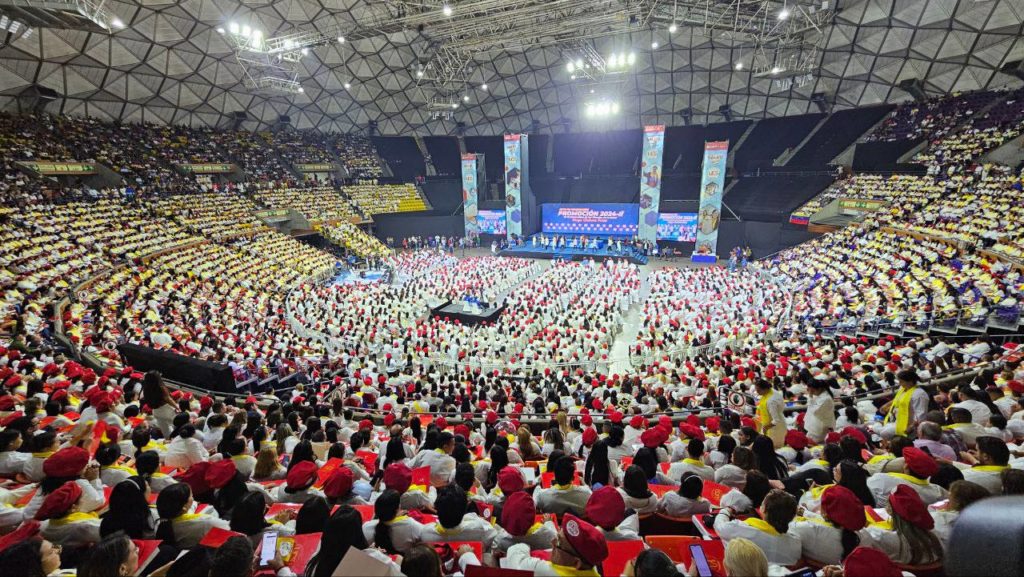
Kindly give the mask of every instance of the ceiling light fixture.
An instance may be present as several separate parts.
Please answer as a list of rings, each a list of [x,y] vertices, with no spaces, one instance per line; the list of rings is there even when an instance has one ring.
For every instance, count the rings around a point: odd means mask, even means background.
[[[668,31],[670,33],[675,33],[678,29],[677,25],[674,22],[669,26]]]

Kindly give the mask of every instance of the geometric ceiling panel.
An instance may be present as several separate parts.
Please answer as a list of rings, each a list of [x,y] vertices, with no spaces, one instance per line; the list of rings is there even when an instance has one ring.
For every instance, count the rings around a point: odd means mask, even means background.
[[[45,29],[26,39],[15,39],[0,47],[0,94],[13,95],[33,82],[54,89],[62,96],[48,110],[129,120],[217,126],[233,111],[246,110],[262,129],[287,113],[296,127],[363,132],[371,121],[385,134],[453,134],[460,122],[469,136],[521,130],[536,118],[544,131],[561,129],[566,120],[575,129],[632,129],[648,123],[679,124],[679,111],[690,108],[694,122],[719,121],[718,107],[728,103],[737,119],[790,115],[815,110],[811,96],[822,92],[835,108],[906,100],[910,96],[893,86],[902,80],[918,77],[930,93],[1020,85],[1018,80],[997,71],[1007,61],[1024,59],[1023,0],[850,0],[828,2],[842,9],[821,26],[814,51],[800,43],[791,53],[811,75],[791,83],[751,70],[759,57],[749,37],[705,29],[695,16],[680,18],[674,35],[668,27],[682,7],[727,4],[702,0],[517,0],[450,0],[455,15],[449,20],[440,13],[441,0],[369,2],[364,0],[107,0],[105,8],[122,19],[127,27],[108,33]],[[312,48],[296,67],[304,93],[291,95],[252,91],[226,37],[216,30],[233,22],[259,29],[268,38],[299,32],[346,35],[346,43],[328,42]],[[581,49],[600,55],[634,53],[635,65],[597,81],[571,79],[565,63]],[[427,105],[437,86],[420,79],[416,70],[443,75],[446,49],[459,65],[445,86],[459,108],[437,119]],[[508,11],[488,24],[492,36],[508,35],[485,50],[472,48],[473,43],[494,40],[478,33],[484,17],[469,13],[468,6],[506,5]],[[602,123],[581,116],[589,100],[613,99],[620,104],[621,114]],[[516,29],[511,23],[529,10],[537,10],[531,27]],[[744,1],[745,5],[764,4],[774,16],[783,0]],[[821,0],[787,0],[787,7],[821,7]],[[586,23],[602,10],[609,11],[607,22]]]

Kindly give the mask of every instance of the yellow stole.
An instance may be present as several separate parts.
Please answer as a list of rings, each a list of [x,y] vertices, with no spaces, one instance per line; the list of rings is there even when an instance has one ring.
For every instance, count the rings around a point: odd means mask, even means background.
[[[61,526],[77,522],[98,520],[99,518],[98,514],[82,512],[78,511],[79,512],[74,512],[64,516],[65,517],[51,519],[48,523],[52,526]]]
[[[975,465],[971,470],[983,472],[993,472],[1000,473],[1010,468],[1008,465]]]
[[[578,569],[571,567],[558,565],[551,562],[551,567],[554,572],[561,577],[599,577],[599,574],[595,568],[585,569]]]
[[[902,473],[891,472],[886,474],[897,478],[902,479],[913,484],[922,486],[930,484],[927,480],[922,479],[909,475]]]
[[[773,536],[779,536],[780,534],[771,524],[766,521],[755,517],[752,517],[745,520],[744,523],[758,530]]]
[[[916,386],[908,389],[901,388],[895,395],[892,406],[884,421],[887,425],[892,419],[893,411],[896,411],[896,427],[895,434],[898,436],[905,436],[907,427],[909,423],[910,408],[910,404],[913,394],[917,389]]]
[[[775,391],[769,390],[769,392],[761,397],[757,405],[757,413],[762,427],[767,428],[770,420],[770,415],[767,408],[768,401]]]
[[[683,463],[691,465],[702,468],[707,467],[702,461],[690,458],[684,458]]]
[[[201,518],[202,516],[201,514],[189,513],[185,513],[171,520],[175,523],[195,520]]]

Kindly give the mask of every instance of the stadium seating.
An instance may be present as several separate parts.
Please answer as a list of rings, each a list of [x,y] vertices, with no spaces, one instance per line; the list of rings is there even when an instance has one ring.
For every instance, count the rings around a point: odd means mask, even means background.
[[[343,191],[354,204],[366,215],[403,212],[423,211],[427,209],[423,196],[415,185],[411,184],[392,185],[367,182],[343,186]]]

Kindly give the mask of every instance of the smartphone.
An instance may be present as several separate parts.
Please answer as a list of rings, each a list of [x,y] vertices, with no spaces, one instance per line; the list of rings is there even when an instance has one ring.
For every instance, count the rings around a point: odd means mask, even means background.
[[[817,574],[815,570],[811,568],[804,568],[794,572],[787,574],[785,577],[816,577]]]
[[[697,544],[692,544],[689,546],[692,559],[693,559],[699,577],[712,577],[712,572],[702,547]]]
[[[276,554],[278,535],[274,532],[268,532],[263,534],[262,545],[260,556],[260,567],[267,567]]]

